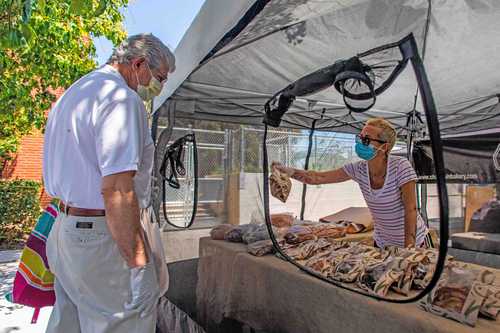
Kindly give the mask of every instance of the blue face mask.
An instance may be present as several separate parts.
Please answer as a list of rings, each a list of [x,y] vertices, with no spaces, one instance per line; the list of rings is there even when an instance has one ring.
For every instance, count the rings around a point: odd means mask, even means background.
[[[359,157],[364,160],[369,160],[373,159],[376,155],[377,151],[377,149],[371,145],[365,145],[357,138],[356,137],[355,151],[358,156]]]

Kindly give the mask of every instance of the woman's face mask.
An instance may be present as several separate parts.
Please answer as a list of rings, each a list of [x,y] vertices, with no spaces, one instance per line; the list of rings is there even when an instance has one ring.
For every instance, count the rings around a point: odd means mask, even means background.
[[[141,99],[145,101],[149,101],[153,99],[155,97],[159,95],[162,89],[162,84],[153,75],[148,64],[146,62],[146,64],[151,76],[151,80],[147,86],[141,85],[139,80],[138,77],[137,71],[135,72],[137,81],[138,83],[137,88],[137,92]]]
[[[356,138],[355,151],[358,156],[359,157],[364,160],[368,161],[373,159],[376,155],[380,148],[376,148],[371,144],[370,143],[370,139],[361,140],[363,138],[358,135]],[[373,139],[372,139],[374,141],[378,141]]]

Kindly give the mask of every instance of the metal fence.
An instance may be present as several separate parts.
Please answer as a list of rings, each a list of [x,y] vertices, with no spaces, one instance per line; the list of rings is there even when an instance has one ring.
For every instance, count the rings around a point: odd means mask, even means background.
[[[317,132],[312,136],[312,143],[311,156],[309,162],[309,169],[320,170],[336,168],[354,160],[353,147],[354,137],[350,135],[335,133]],[[294,130],[284,131],[273,130],[268,132],[267,141],[268,161],[279,161],[288,166],[298,168],[304,168],[309,144],[309,131],[298,131]],[[259,129],[241,128],[241,154],[240,169],[243,172],[262,172],[262,149],[263,131]]]
[[[200,129],[182,128],[175,128],[174,126],[169,144],[171,144],[179,138],[189,133],[194,133],[196,137],[198,158],[198,175],[199,179],[198,188],[198,210],[195,227],[201,228],[210,227],[215,224],[223,222],[223,214],[219,213],[223,211],[225,187],[224,176],[225,178],[225,160],[229,130],[221,131]],[[165,204],[171,221],[178,225],[182,225],[190,218],[186,215],[192,211],[192,196],[194,176],[187,172],[185,177],[179,177],[180,189],[174,189],[169,186],[166,187],[166,200]],[[186,148],[186,152],[184,156],[184,164],[187,170],[191,170],[193,145],[189,144]],[[170,226],[166,225],[166,229],[174,229]]]
[[[227,218],[227,208],[226,198],[230,176],[243,173],[262,173],[262,142],[264,133],[262,129],[234,125],[222,130],[212,130],[193,128],[182,128],[174,127],[169,144],[181,137],[191,132],[195,133],[198,149],[198,173],[199,177],[198,210],[195,227],[203,228],[226,222]],[[321,132],[316,132],[312,138],[313,142],[309,168],[319,170],[338,167],[353,160],[353,135]],[[292,167],[303,168],[305,163],[309,141],[309,131],[299,130],[269,130],[268,134],[267,147],[269,161],[278,161]],[[165,204],[170,217],[180,223],[186,219],[186,213],[192,209],[190,191],[192,187],[192,176],[188,175],[179,179],[181,189],[175,190],[167,186],[166,200]],[[191,162],[187,158],[191,155],[189,150],[193,148],[188,146],[184,163],[188,167]]]

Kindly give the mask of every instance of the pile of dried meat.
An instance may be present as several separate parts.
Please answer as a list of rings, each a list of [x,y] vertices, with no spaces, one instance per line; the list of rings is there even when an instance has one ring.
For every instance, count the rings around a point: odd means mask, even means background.
[[[336,241],[331,238],[306,238],[300,233],[298,235],[303,237],[288,238],[285,234],[286,243],[283,247],[284,253],[295,260],[301,261],[307,267],[326,277],[339,281],[349,283],[355,283],[362,289],[380,296],[385,296],[390,289],[407,296],[411,289],[421,289],[429,282],[434,270],[434,264],[438,254],[434,250],[412,249],[402,249],[394,247],[389,247],[385,249],[380,249],[358,243],[351,243],[343,241]]]
[[[363,231],[359,228],[353,230],[353,224],[326,223],[300,220],[295,219],[291,213],[283,213],[279,214],[273,214],[270,216],[274,234],[277,239],[283,244],[298,244],[307,240],[316,241],[322,239],[330,240],[343,237],[348,233],[354,233]],[[221,224],[213,228],[210,233],[212,239],[217,240],[225,240],[231,242],[239,242],[247,244],[259,243],[247,248],[250,253],[256,255],[265,255],[273,252],[267,226],[264,224],[251,223],[242,225]]]
[[[266,224],[248,224],[240,225],[220,224],[213,228],[210,233],[211,238],[215,240],[225,240],[231,242],[237,242],[241,243],[250,244],[259,241],[266,240],[270,239]],[[274,234],[280,234],[280,228],[274,228],[273,226]]]
[[[438,285],[432,291],[420,304],[421,308],[428,312],[458,321],[474,327],[479,315],[483,316],[490,319],[497,320],[500,312],[500,285],[496,284],[500,282],[496,280],[496,276],[491,272],[487,270],[474,268],[470,267],[466,264],[454,262],[446,266]]]
[[[416,248],[408,249],[393,247],[388,247],[380,249],[358,243],[351,243],[318,236],[303,227],[293,230],[295,236],[285,235],[285,242],[282,246],[284,253],[292,259],[320,274],[333,280],[345,283],[351,283],[368,292],[383,297],[391,291],[409,297],[412,290],[421,290],[428,285],[434,273],[438,254],[437,250]],[[445,270],[437,286],[420,304],[424,310],[474,326],[479,315],[496,320],[500,312],[500,285],[495,285],[495,276],[491,271],[475,269],[465,264],[456,262],[449,256],[446,261]]]
[[[408,297],[412,291],[424,289],[429,283],[434,273],[438,256],[437,250],[433,249],[387,247],[382,249],[359,243],[338,240],[351,230],[352,224],[332,223],[322,223],[294,220],[287,214],[282,214],[274,218],[273,230],[281,250],[290,258],[327,278],[345,283],[351,283],[368,292],[383,297],[391,291]],[[418,304],[426,311],[470,325],[474,326],[479,315],[496,321],[500,313],[500,281],[495,281],[495,275],[487,270],[475,268],[463,263],[458,263],[448,256],[446,260],[445,269],[437,286]],[[237,226],[222,224],[212,229],[211,234],[212,238],[234,242],[242,242],[248,244],[248,252],[257,257],[272,253],[274,249],[265,224],[250,224]]]

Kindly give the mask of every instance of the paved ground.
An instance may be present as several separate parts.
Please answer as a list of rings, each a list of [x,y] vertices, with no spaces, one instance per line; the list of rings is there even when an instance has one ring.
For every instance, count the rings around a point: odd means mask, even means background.
[[[17,263],[20,253],[19,251],[0,251],[0,333],[16,332],[27,333],[43,333],[46,328],[51,311],[51,308],[45,308],[41,310],[37,324],[31,324],[31,318],[33,314],[33,309],[31,308],[13,304],[9,302],[5,299],[5,295],[10,292],[18,263]]]

